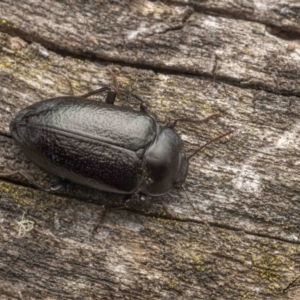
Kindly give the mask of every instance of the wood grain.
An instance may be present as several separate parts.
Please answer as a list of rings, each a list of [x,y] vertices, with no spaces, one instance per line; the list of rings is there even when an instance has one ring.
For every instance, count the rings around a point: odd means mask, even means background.
[[[149,1],[102,1],[97,4],[86,1],[4,1],[0,4],[0,172],[24,168],[45,186],[56,180],[29,162],[11,138],[8,127],[11,117],[22,108],[46,98],[71,94],[65,75],[69,78],[77,95],[114,82],[106,69],[109,64],[121,85],[144,98],[161,124],[178,117],[199,119],[220,111],[222,117],[207,124],[178,124],[178,130],[189,154],[209,140],[231,129],[235,130],[233,135],[207,147],[192,160],[186,187],[195,206],[202,216],[201,221],[186,200],[183,190],[173,190],[164,197],[168,208],[177,215],[172,220],[152,198],[145,205],[133,201],[127,209],[109,211],[96,234],[92,230],[103,210],[102,204],[113,205],[122,203],[121,196],[109,194],[72,184],[58,194],[51,195],[37,190],[20,177],[0,180],[0,299],[172,299],[297,299],[300,270],[299,250],[300,180],[299,166],[300,110],[298,80],[299,43],[298,4],[293,1],[229,1]],[[22,238],[18,236],[18,223],[25,211],[24,218],[35,222],[34,229]],[[138,108],[137,103],[120,99],[117,104]],[[211,224],[208,229],[202,221]]]

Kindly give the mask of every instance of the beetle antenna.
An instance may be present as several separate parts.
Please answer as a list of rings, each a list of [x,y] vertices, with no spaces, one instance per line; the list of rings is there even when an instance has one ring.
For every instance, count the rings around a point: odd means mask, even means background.
[[[211,144],[212,143],[213,143],[222,138],[233,133],[234,131],[235,130],[231,130],[226,133],[219,136],[209,141],[199,148],[193,153],[186,158],[189,160],[194,156],[200,151],[204,148]]]
[[[211,120],[219,118],[222,115],[219,113],[215,113],[205,118],[200,120],[196,120],[183,118],[179,118],[169,121],[169,123],[165,126],[173,129],[177,124],[178,121],[183,122],[196,123],[200,124],[201,123],[206,123]]]
[[[199,218],[202,222],[208,226],[209,226],[208,222],[204,220],[203,219],[202,217],[197,210],[193,204],[188,194],[186,189],[183,184],[181,186],[185,193],[187,199],[190,205],[194,211],[195,213]]]
[[[106,68],[106,69],[110,74],[112,78],[116,92],[119,93],[119,83],[117,79],[115,74],[114,73],[109,67],[108,65]]]

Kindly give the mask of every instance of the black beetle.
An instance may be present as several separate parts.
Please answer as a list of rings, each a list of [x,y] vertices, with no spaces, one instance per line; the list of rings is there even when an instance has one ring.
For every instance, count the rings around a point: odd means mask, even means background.
[[[127,200],[133,193],[138,193],[141,199],[145,199],[145,195],[158,196],[167,192],[175,186],[182,186],[188,174],[189,158],[196,154],[202,147],[189,157],[185,154],[183,142],[180,137],[173,129],[178,121],[203,122],[219,117],[219,113],[210,116],[202,120],[175,119],[164,126],[159,125],[152,116],[147,114],[147,107],[144,101],[135,94],[126,92],[141,102],[140,111],[113,105],[116,97],[116,90],[107,86],[81,96],[71,96],[54,98],[36,103],[20,111],[12,120],[10,124],[10,132],[28,158],[41,168],[48,172],[62,179],[47,190],[41,186],[22,170],[5,175],[20,173],[38,187],[45,191],[55,191],[62,187],[65,181],[69,181],[108,192],[127,194]],[[104,103],[86,98],[104,92],[108,92]],[[229,132],[213,140],[214,141],[230,133]]]

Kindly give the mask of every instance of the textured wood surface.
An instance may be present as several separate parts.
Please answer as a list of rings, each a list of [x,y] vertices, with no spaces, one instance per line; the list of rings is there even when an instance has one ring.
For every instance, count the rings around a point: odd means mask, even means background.
[[[55,180],[28,161],[10,136],[8,125],[12,116],[22,108],[46,98],[70,94],[67,75],[78,95],[114,82],[105,67],[110,66],[122,86],[141,96],[148,104],[160,123],[179,117],[199,119],[220,111],[222,117],[207,124],[178,124],[178,130],[189,153],[209,140],[231,129],[236,130],[233,135],[207,147],[192,160],[186,187],[193,203],[202,217],[201,221],[188,203],[183,190],[173,190],[164,197],[166,206],[177,215],[173,220],[150,198],[145,205],[133,201],[127,209],[109,211],[96,234],[92,230],[103,210],[102,205],[122,204],[122,197],[71,184],[60,193],[50,195],[40,191],[18,176],[0,180],[0,299],[276,299],[299,299],[300,251],[300,177],[299,69],[299,4],[294,1],[133,1],[49,1],[28,0],[14,1],[2,0],[0,7],[0,172],[24,168],[46,187]],[[22,237],[18,236],[22,218],[34,222],[33,230]],[[120,100],[117,105],[130,105],[137,108],[137,103]],[[203,221],[211,224],[208,229]]]

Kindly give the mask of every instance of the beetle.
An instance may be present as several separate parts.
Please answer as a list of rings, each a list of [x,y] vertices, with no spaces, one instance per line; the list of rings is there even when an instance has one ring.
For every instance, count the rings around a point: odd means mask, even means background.
[[[166,193],[176,186],[183,186],[188,174],[189,160],[205,146],[231,133],[231,131],[210,141],[189,156],[185,153],[183,141],[174,129],[178,121],[202,123],[220,117],[219,112],[201,120],[177,119],[169,122],[166,126],[159,125],[154,117],[149,114],[145,101],[138,96],[122,89],[118,90],[111,87],[106,86],[80,96],[68,96],[53,98],[39,102],[25,108],[16,114],[10,123],[10,132],[17,143],[28,158],[43,170],[60,178],[60,180],[48,188],[43,187],[22,170],[5,174],[8,175],[21,174],[37,187],[48,192],[57,191],[69,181],[100,190],[127,195],[124,200],[129,200],[132,195],[138,193],[140,200],[145,200],[146,195],[157,197]],[[114,105],[117,92],[131,96],[140,102],[140,111]],[[88,98],[103,92],[108,92],[104,102]]]

